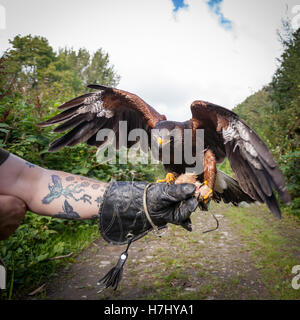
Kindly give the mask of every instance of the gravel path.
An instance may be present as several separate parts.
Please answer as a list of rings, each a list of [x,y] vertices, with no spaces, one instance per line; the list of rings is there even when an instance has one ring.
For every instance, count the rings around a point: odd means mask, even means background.
[[[123,278],[117,290],[107,289],[98,295],[97,282],[117,261],[120,254],[127,246],[117,246],[109,245],[102,239],[97,240],[75,258],[75,262],[62,270],[45,285],[42,294],[32,297],[26,299],[72,300],[83,300],[116,299],[121,300],[134,299],[271,299],[270,294],[266,286],[251,250],[238,231],[239,225],[234,224],[226,214],[227,210],[232,210],[231,206],[214,204],[211,210],[218,218],[220,225],[219,230],[203,234],[202,231],[215,227],[215,221],[209,212],[197,212],[192,215],[193,229],[192,233],[176,226],[170,226],[166,235],[159,239],[152,232],[142,239],[132,244],[129,251],[129,257],[124,270]],[[296,234],[300,244],[300,225],[294,231],[293,242]],[[265,219],[269,219],[269,214],[264,207]],[[296,258],[299,258],[299,252],[295,252]],[[251,208],[256,213],[256,205]]]

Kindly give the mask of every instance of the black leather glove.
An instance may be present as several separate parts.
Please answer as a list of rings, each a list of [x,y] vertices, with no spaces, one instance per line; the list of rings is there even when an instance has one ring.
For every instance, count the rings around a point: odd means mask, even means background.
[[[101,234],[106,241],[113,244],[123,244],[127,243],[128,234],[132,234],[134,241],[142,237],[147,234],[149,230],[153,229],[151,224],[145,213],[143,202],[144,191],[148,183],[144,182],[121,182],[111,181],[105,193],[102,205],[100,209],[99,229]],[[190,215],[197,207],[198,203],[197,199],[193,196],[195,189],[194,184],[175,184],[157,183],[152,185],[146,190],[147,207],[151,220],[158,229],[165,227],[167,223],[171,223],[182,226],[191,232],[191,226]]]

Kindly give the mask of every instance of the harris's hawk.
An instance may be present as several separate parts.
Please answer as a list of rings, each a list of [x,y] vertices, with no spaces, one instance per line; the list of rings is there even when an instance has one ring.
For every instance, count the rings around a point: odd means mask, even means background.
[[[156,137],[162,149],[167,144],[174,148],[177,140],[167,135],[171,130],[178,129],[183,133],[184,129],[192,129],[192,133],[197,129],[204,129],[204,142],[203,173],[190,176],[190,182],[199,183],[198,195],[204,204],[211,199],[218,201],[230,202],[236,205],[244,200],[249,203],[257,201],[266,204],[277,219],[281,217],[280,209],[274,193],[276,190],[283,203],[290,203],[290,196],[286,189],[283,176],[266,145],[250,127],[233,112],[220,106],[204,101],[194,101],[191,106],[192,118],[184,122],[167,121],[166,117],[158,112],[139,97],[131,93],[118,89],[100,85],[89,85],[88,88],[97,89],[97,92],[88,93],[67,102],[58,108],[63,111],[52,118],[37,125],[44,127],[59,124],[53,132],[63,132],[72,129],[67,133],[50,144],[49,151],[56,151],[65,146],[73,146],[84,141],[89,145],[100,147],[105,141],[97,141],[96,136],[100,129],[111,129],[115,132],[118,146],[119,132],[119,121],[128,121],[127,131],[139,128],[144,129],[150,138],[152,129],[157,129],[162,134]],[[188,182],[183,174],[188,166],[185,162],[178,164],[171,161],[164,164],[168,182],[176,179],[175,183]],[[216,169],[216,164],[224,161],[226,156],[235,175],[235,179]],[[128,148],[136,142],[128,141]],[[183,139],[183,134],[176,139]],[[208,209],[203,204],[202,209]]]

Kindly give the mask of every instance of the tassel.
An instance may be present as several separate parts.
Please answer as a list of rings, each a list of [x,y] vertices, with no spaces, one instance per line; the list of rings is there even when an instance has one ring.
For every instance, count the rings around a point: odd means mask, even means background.
[[[128,242],[126,250],[121,254],[119,259],[116,265],[111,270],[107,272],[107,274],[98,281],[97,285],[104,285],[104,287],[100,289],[97,293],[101,292],[105,289],[111,286],[114,290],[116,290],[120,281],[121,281],[123,272],[123,268],[126,262],[128,257],[128,253],[127,252],[131,243],[133,238],[131,234],[129,234],[128,238]]]

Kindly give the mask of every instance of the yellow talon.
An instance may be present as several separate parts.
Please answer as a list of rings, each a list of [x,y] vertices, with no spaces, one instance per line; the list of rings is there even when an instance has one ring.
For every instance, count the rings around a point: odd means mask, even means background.
[[[213,193],[212,189],[209,189],[208,192],[208,194],[204,196],[204,200],[208,199],[209,196]]]
[[[157,180],[157,183],[161,183],[165,182],[169,184],[173,184],[175,181],[176,179],[174,175],[175,174],[169,173],[165,176],[167,177],[164,179]]]
[[[200,195],[199,200],[204,202],[205,204],[209,202],[212,194],[213,194],[213,190],[207,186],[207,181],[204,181],[202,187],[201,185],[199,192],[200,190]]]

